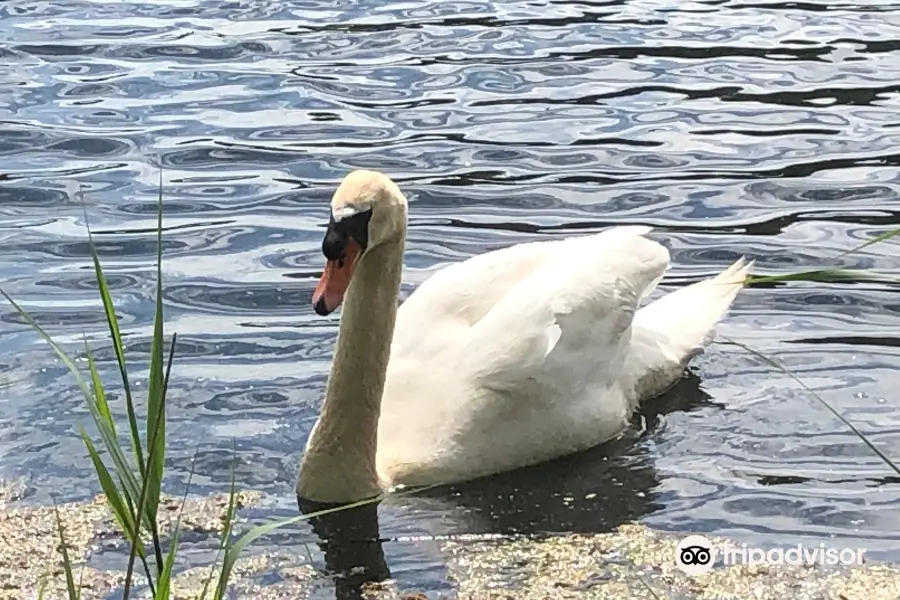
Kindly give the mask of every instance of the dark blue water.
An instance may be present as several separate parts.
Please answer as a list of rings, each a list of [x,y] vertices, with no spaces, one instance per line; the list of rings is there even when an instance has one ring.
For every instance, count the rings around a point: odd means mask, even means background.
[[[238,456],[237,483],[271,494],[261,517],[292,514],[298,457],[320,403],[338,320],[314,315],[309,300],[323,261],[319,250],[329,195],[350,168],[379,168],[395,178],[412,201],[404,294],[440,265],[514,243],[595,231],[617,224],[652,224],[674,259],[664,290],[710,276],[744,253],[756,259],[760,275],[827,266],[895,270],[900,262],[898,245],[887,243],[844,258],[838,254],[900,223],[900,4],[887,2],[611,1],[155,1],[7,0],[0,10],[0,283],[65,346],[78,354],[85,335],[112,381],[112,360],[86,243],[82,193],[120,315],[136,377],[145,377],[154,296],[154,225],[159,167],[164,167],[166,327],[180,336],[171,392],[169,465],[171,492],[180,491],[196,452],[195,492],[224,491],[234,447]],[[708,531],[765,544],[837,539],[898,560],[900,483],[882,463],[792,379],[733,347],[716,345],[693,365],[693,377],[649,410],[647,431],[583,456],[452,492],[381,506],[381,534],[513,531],[602,531],[634,518],[659,528]],[[900,459],[898,295],[888,284],[796,284],[745,290],[720,331],[779,359],[889,453]],[[70,375],[8,305],[0,305],[0,476],[29,478],[35,503],[96,494],[76,425],[90,421]],[[444,589],[442,557],[435,549],[397,541],[386,546],[390,564],[404,585]]]

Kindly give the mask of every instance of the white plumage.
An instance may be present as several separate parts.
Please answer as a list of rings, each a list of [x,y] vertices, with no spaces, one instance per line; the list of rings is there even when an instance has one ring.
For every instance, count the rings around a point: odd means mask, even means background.
[[[426,484],[464,480],[539,462],[595,446],[621,433],[639,402],[664,391],[678,380],[688,360],[710,342],[715,324],[722,318],[742,285],[750,265],[740,260],[716,278],[685,287],[639,309],[639,304],[655,287],[669,266],[669,253],[662,245],[645,237],[651,227],[618,227],[593,235],[519,245],[477,256],[437,272],[417,289],[398,310],[379,423],[377,463],[380,476],[393,484]]]
[[[715,328],[742,286],[751,265],[741,259],[714,278],[679,289],[641,308],[670,265],[667,248],[648,238],[650,226],[618,226],[598,234],[516,245],[448,266],[432,275],[397,309],[406,226],[407,201],[392,180],[379,173],[356,171],[345,178],[332,200],[332,212],[349,225],[335,225],[326,238],[335,248],[346,242],[347,258],[331,258],[313,300],[323,315],[343,303],[341,326],[324,406],[308,443],[297,488],[302,497],[333,502],[359,500],[396,485],[453,483],[541,462],[598,445],[621,433],[641,401],[665,391],[679,379],[687,362],[711,341]]]

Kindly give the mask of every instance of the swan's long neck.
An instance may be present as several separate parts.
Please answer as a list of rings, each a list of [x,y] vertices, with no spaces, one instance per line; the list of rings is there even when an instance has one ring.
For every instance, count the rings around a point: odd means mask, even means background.
[[[339,332],[324,403],[318,420],[311,434],[301,467],[297,490],[300,497],[321,502],[351,502],[376,496],[382,491],[375,465],[378,422],[397,310],[398,296],[401,281],[404,238],[403,234],[398,238],[371,248],[360,258],[343,302]]]

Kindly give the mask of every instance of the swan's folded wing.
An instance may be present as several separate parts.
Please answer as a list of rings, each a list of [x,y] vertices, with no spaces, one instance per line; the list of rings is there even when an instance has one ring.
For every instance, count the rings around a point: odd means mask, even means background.
[[[552,241],[535,242],[516,245],[475,256],[463,262],[450,265],[438,271],[423,283],[401,306],[398,315],[392,352],[401,355],[409,352],[420,354],[430,352],[424,345],[435,344],[433,350],[437,350],[470,334],[468,330],[486,316],[512,289],[537,272],[571,254],[570,246],[582,244],[584,240],[610,240],[623,237],[631,237],[649,232],[652,228],[644,226],[627,226],[612,228],[596,235]]]
[[[642,236],[650,228],[636,228],[607,236],[601,235],[578,238],[564,253],[524,278],[510,289],[473,328],[459,358],[482,386],[494,389],[510,389],[528,382],[554,387],[561,393],[576,391],[578,386],[614,379],[625,358],[632,320],[642,298],[651,292],[668,267],[669,255],[665,247]]]
[[[403,312],[427,312],[429,318],[444,317],[458,318],[470,325],[480,320],[497,301],[508,292],[510,288],[552,259],[557,254],[558,244],[554,242],[532,242],[508,247],[475,256],[462,262],[449,265],[437,271],[418,287],[403,305]]]
[[[554,243],[536,242],[509,247],[473,257],[463,262],[451,264],[434,273],[413,292],[399,308],[392,344],[392,356],[433,356],[444,351],[465,336],[472,325],[477,322],[515,285],[549,260],[555,253]]]

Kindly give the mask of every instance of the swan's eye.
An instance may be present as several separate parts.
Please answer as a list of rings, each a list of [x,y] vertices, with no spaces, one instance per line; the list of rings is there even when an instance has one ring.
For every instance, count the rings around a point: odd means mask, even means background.
[[[347,237],[330,225],[322,242],[322,247],[323,253],[328,260],[338,260],[342,259],[346,251]]]
[[[347,241],[352,237],[364,252],[368,243],[368,227],[372,214],[372,209],[344,217],[338,220],[332,215],[322,244],[323,254],[330,260],[343,260],[346,252]]]

